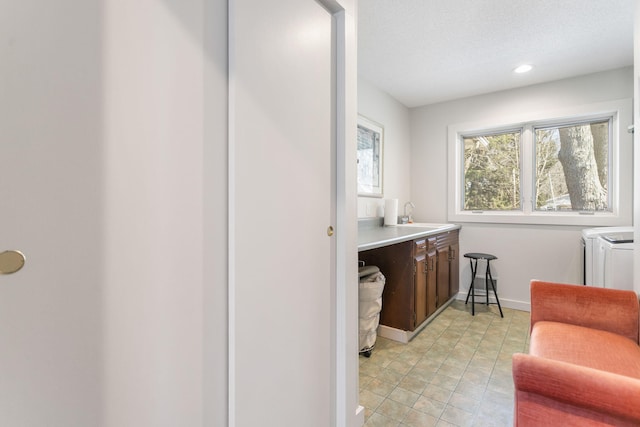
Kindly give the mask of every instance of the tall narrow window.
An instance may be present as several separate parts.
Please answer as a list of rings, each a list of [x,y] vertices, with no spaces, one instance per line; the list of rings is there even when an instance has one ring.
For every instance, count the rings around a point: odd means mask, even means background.
[[[463,136],[464,152],[464,209],[472,211],[505,211],[521,209],[521,168],[520,149],[521,130],[511,131],[481,135]]]
[[[535,209],[542,211],[548,210],[559,211],[610,211],[609,180],[609,161],[610,119],[601,120],[557,126],[538,127],[534,128],[536,169],[535,184]]]

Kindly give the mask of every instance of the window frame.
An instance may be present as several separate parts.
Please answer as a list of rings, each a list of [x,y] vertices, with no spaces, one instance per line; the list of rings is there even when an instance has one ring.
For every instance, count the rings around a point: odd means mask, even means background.
[[[633,138],[621,125],[632,123],[632,99],[621,99],[612,101],[565,108],[553,111],[533,113],[494,120],[448,125],[448,220],[452,222],[534,224],[561,225],[599,226],[628,225],[632,223],[633,189]],[[609,177],[610,211],[588,212],[535,210],[534,190],[535,186],[535,149],[533,132],[535,128],[570,124],[603,119],[611,117],[609,149]],[[472,211],[464,210],[464,150],[463,137],[517,130],[521,128],[521,209],[505,211]]]

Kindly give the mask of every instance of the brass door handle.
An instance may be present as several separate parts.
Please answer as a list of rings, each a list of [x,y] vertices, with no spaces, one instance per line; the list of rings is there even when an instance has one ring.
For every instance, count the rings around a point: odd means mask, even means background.
[[[26,258],[20,251],[14,250],[8,250],[0,253],[0,274],[10,274],[14,273],[18,271],[24,266]]]

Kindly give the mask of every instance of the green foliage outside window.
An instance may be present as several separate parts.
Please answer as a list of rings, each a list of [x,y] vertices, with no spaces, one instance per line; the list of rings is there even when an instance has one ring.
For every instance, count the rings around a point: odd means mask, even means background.
[[[520,209],[521,202],[520,187],[520,143],[521,132],[517,131],[491,135],[464,137],[464,187],[465,191],[464,210],[515,210]]]

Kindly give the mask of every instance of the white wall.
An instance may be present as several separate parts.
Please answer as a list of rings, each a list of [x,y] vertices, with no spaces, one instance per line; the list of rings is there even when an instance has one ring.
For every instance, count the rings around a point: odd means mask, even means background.
[[[100,2],[63,0],[45,4],[37,0],[11,0],[0,2],[0,74],[0,252],[9,249],[22,250],[26,256],[25,268],[15,274],[0,277],[0,426],[65,426],[96,425],[102,414],[102,316],[103,266],[102,119],[101,64],[102,20]]]
[[[358,197],[358,217],[367,217],[382,216],[385,198],[398,199],[399,207],[398,213],[402,213],[405,202],[410,201],[411,189],[410,170],[406,167],[410,164],[411,148],[409,109],[386,93],[378,89],[360,77],[358,83],[358,113],[382,125],[384,129],[383,190],[383,199],[367,197]]]
[[[488,120],[521,113],[534,112],[625,98],[633,97],[633,71],[631,66],[622,69],[484,95],[416,108],[410,111],[411,131],[411,198],[416,204],[415,216],[417,221],[430,222],[447,222],[447,126],[451,124]],[[535,278],[568,282],[578,282],[581,277],[579,252],[580,248],[580,227],[463,224],[460,237],[461,253],[474,251],[494,253],[500,259],[491,264],[499,278],[500,296],[505,306],[526,307],[529,301],[528,284],[530,279]],[[461,292],[467,290],[470,277],[469,265],[464,258],[461,263]],[[631,141],[625,129],[632,121],[622,119],[622,141]],[[629,178],[620,185],[632,185]]]
[[[203,425],[205,402],[203,392],[204,370],[204,309],[204,269],[204,223],[214,220],[204,218],[204,196],[207,186],[204,180],[204,123],[205,70],[203,0],[122,2],[110,0],[103,3],[103,80],[102,84],[104,144],[103,151],[105,216],[103,234],[105,285],[103,290],[104,366],[104,426],[136,425],[149,426]]]

